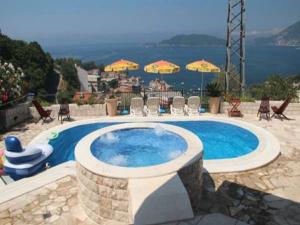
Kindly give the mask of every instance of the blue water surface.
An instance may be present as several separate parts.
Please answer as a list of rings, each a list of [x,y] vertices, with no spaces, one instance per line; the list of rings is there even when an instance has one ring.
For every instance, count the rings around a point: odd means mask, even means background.
[[[178,121],[174,122],[165,122],[165,123],[178,126],[186,129],[196,134],[202,141],[204,149],[204,160],[222,159],[235,158],[249,153],[255,150],[259,143],[258,137],[251,132],[241,127],[225,123],[213,121]],[[53,145],[54,151],[49,160],[51,167],[70,160],[74,160],[74,150],[77,143],[85,136],[92,132],[104,127],[106,127],[118,123],[93,123],[91,124],[81,125],[62,131],[56,139],[49,141],[49,144]],[[141,160],[146,161],[147,159],[141,156]],[[145,136],[144,141],[148,140]]]
[[[102,161],[116,166],[131,167],[142,167],[156,165],[167,162],[178,157],[187,150],[187,143],[182,137],[172,132],[167,131],[158,126],[155,128],[137,128],[120,130],[107,133],[101,136],[94,141],[91,146],[91,152],[96,158]]]
[[[176,75],[164,76],[163,79],[169,84],[178,89],[195,89],[200,88],[201,81],[201,77],[198,72],[194,72],[184,69],[188,63],[201,59],[205,59],[219,66],[225,65],[226,53],[226,46],[222,47],[175,47],[147,48],[134,44],[126,46],[125,44],[116,44],[110,45],[106,43],[101,46],[100,44],[92,45],[84,45],[80,42],[80,46],[54,46],[47,49],[54,58],[70,57],[77,58],[86,61],[96,61],[97,64],[102,64],[107,65],[124,57],[129,60],[139,63],[140,67],[138,70],[130,71],[129,75],[138,76],[144,80],[147,86],[149,81],[159,77],[159,75],[151,74],[147,73],[143,70],[144,66],[157,60],[164,59],[172,62],[180,66],[181,70]],[[283,76],[287,76],[300,73],[300,65],[299,61],[300,55],[300,50],[295,47],[291,47],[267,46],[268,47],[247,45],[246,50],[246,55],[247,61],[245,70],[247,85],[263,82],[270,74],[279,74]],[[218,76],[215,74],[209,74],[204,77],[204,86]]]

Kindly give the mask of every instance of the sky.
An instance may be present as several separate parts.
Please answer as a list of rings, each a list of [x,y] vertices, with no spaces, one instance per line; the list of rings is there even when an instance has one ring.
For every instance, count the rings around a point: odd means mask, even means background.
[[[84,41],[91,43],[99,41],[108,43],[121,42],[141,42],[158,41],[164,38],[168,38],[173,35],[187,33],[195,33],[215,35],[221,37],[225,37],[226,29],[227,7],[228,0],[113,0],[0,0],[0,28],[2,32],[13,38],[30,41],[35,40],[47,45],[56,44],[70,44]],[[285,27],[292,24],[300,19],[300,0],[246,0],[246,27],[248,36],[255,35],[266,35],[276,32]]]

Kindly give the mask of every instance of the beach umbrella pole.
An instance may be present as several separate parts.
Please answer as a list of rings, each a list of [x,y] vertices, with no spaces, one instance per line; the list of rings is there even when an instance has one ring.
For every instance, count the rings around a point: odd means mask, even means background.
[[[201,74],[201,101],[202,103],[203,95],[203,71]]]

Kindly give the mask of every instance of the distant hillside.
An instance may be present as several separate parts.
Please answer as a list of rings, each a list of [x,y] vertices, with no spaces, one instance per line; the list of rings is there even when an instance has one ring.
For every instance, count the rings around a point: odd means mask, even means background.
[[[260,45],[280,46],[300,46],[300,21],[299,21],[285,29],[277,34],[270,37],[263,38],[259,38],[255,40],[255,44]]]
[[[223,46],[227,43],[224,39],[218,38],[214,36],[199,34],[192,34],[188,35],[178,35],[166,40],[164,40],[158,43],[150,43],[146,44],[146,47],[194,47],[215,46]]]

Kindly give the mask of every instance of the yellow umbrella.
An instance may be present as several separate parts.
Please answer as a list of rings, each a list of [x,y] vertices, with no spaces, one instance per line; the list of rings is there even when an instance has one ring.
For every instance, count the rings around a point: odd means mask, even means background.
[[[180,71],[180,67],[177,65],[167,61],[161,60],[147,65],[144,67],[144,71],[148,73],[154,73],[162,75],[163,74],[172,74]]]
[[[219,67],[215,66],[215,65],[204,60],[200,60],[191,63],[187,65],[186,64],[186,69],[188,70],[200,72],[202,73],[201,88],[201,101],[202,99],[203,81],[203,73],[219,73],[221,71]]]
[[[124,71],[135,70],[139,69],[139,65],[137,63],[130,61],[121,59],[105,67],[105,72],[120,72]]]

